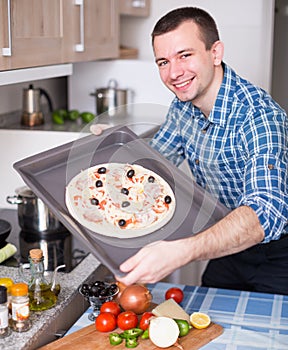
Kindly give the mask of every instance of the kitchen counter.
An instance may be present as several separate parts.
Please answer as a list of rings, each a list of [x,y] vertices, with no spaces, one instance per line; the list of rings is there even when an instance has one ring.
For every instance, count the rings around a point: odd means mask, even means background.
[[[87,280],[103,280],[109,278],[109,272],[93,255],[89,254],[80,264],[76,266],[72,272],[68,273],[59,273],[58,277],[58,281],[61,285],[61,289],[56,306],[48,310],[40,312],[31,312],[30,318],[32,322],[32,326],[30,330],[23,333],[19,333],[11,331],[11,336],[0,340],[0,349],[11,350],[33,350],[50,342],[62,336],[73,324],[87,308],[88,304],[77,290],[80,284]],[[16,282],[21,282],[20,277],[18,273],[18,269],[14,267],[1,266],[1,272],[0,277],[10,277]],[[46,278],[49,282],[50,275]]]

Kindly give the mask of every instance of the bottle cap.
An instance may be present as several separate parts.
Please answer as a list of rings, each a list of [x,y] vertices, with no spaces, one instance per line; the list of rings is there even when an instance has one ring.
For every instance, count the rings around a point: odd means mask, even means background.
[[[0,304],[6,303],[7,301],[7,289],[6,287],[1,285],[0,288]]]
[[[43,253],[41,249],[31,249],[29,253],[32,260],[33,259],[38,259],[38,260],[42,258],[43,257]]]
[[[28,285],[25,283],[15,283],[11,288],[11,295],[14,296],[24,296],[28,294]]]

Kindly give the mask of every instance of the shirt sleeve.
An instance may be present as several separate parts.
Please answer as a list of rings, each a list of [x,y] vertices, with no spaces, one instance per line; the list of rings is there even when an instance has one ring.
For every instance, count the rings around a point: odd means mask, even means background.
[[[161,153],[167,160],[171,161],[174,165],[179,166],[183,162],[185,157],[180,135],[177,115],[179,112],[176,107],[177,101],[175,98],[172,102],[166,117],[166,119],[158,131],[149,143],[152,147]]]
[[[288,186],[287,173],[288,162],[287,159],[287,124],[285,128],[287,121],[285,115],[275,111],[267,114],[263,111],[249,119],[248,124],[244,123],[243,132],[242,136],[245,152],[247,152],[247,160],[245,168],[243,194],[239,200],[239,205],[245,205],[249,206],[255,211],[264,230],[265,236],[263,243],[266,243],[273,239],[279,239],[287,226],[288,210],[288,197],[287,190]]]

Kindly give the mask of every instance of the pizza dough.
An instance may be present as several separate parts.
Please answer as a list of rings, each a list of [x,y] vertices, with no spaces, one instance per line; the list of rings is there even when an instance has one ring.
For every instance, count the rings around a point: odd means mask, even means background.
[[[106,236],[122,238],[132,238],[142,236],[153,232],[159,229],[169,222],[174,213],[176,205],[174,193],[168,183],[160,176],[154,172],[136,164],[110,163],[108,164],[100,164],[82,171],[72,179],[66,188],[65,201],[70,214],[81,224],[92,231]]]

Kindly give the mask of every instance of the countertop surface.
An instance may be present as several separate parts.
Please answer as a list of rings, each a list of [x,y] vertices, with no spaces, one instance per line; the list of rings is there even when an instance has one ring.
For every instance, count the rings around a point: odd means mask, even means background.
[[[184,298],[181,305],[189,315],[197,311],[203,312],[209,314],[211,321],[224,327],[224,333],[200,349],[207,350],[283,350],[288,350],[288,296],[220,289],[189,286],[166,283],[160,282],[161,283],[147,285],[151,292],[153,297],[153,302],[158,304],[164,301],[166,290],[173,286],[180,287],[184,292]],[[78,330],[91,324],[87,316],[91,312],[90,307],[71,328],[66,334],[70,334]]]
[[[58,277],[58,281],[61,285],[61,289],[56,306],[48,310],[40,312],[31,312],[30,318],[32,322],[32,327],[28,332],[19,333],[12,331],[10,336],[0,340],[0,349],[10,350],[19,350],[23,349],[28,350],[36,349],[35,345],[35,340],[45,332],[48,327],[52,324],[59,314],[63,312],[68,305],[73,302],[75,296],[79,294],[77,290],[79,285],[83,283],[97,268],[100,264],[98,260],[93,255],[89,254],[84,260],[69,273],[59,273]],[[19,274],[18,269],[13,267],[0,266],[0,277],[11,277],[16,283],[21,281]],[[84,298],[80,297],[80,303],[82,300],[84,310],[86,308]],[[55,326],[55,333],[59,331]],[[47,280],[49,281],[50,276],[47,276]]]

